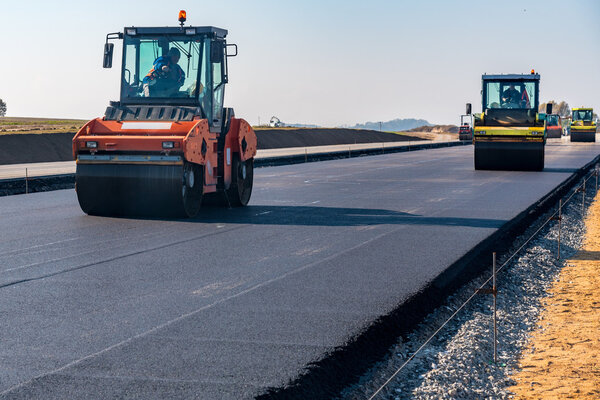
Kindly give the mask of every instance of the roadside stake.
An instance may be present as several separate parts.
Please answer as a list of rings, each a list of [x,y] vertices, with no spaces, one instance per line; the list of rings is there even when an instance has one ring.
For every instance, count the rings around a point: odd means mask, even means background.
[[[25,186],[26,192],[24,193],[28,194],[28,170],[29,169],[25,168]]]
[[[495,365],[497,362],[497,308],[496,299],[497,295],[496,280],[496,252],[492,252],[492,288],[480,288],[476,290],[477,294],[493,294],[493,313],[492,317],[493,321],[493,361]]]
[[[497,298],[496,275],[496,252],[493,252],[493,286],[492,288],[493,294],[493,339],[494,363],[497,364],[497,304],[496,302]]]
[[[585,199],[586,185],[586,180],[584,180],[582,187],[582,217],[584,216],[585,210]]]
[[[562,199],[559,199],[558,216],[554,217],[556,216],[551,217],[551,220],[557,220],[558,222],[558,248],[557,259],[560,259],[560,252],[561,238],[561,234],[562,206]]]

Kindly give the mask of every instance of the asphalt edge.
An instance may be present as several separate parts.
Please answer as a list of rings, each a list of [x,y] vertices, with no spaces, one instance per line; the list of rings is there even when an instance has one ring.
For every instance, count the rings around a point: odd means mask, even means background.
[[[522,234],[543,215],[557,205],[559,199],[565,196],[600,160],[600,155],[582,167],[544,196],[481,242],[445,270],[426,287],[390,313],[376,320],[364,331],[358,334],[352,341],[336,349],[325,358],[310,364],[304,374],[283,387],[271,388],[255,398],[262,400],[283,399],[326,399],[339,398],[342,391],[347,387],[356,383],[376,362],[381,361],[401,336],[407,334],[432,311],[443,303],[444,299],[465,284],[491,267],[491,252],[496,252],[499,258],[505,256],[511,248],[516,238]]]
[[[254,163],[254,167],[267,167],[297,164],[308,162],[314,162],[356,157],[386,154],[456,146],[468,145],[472,142],[459,142],[436,142],[413,145],[405,145],[366,149],[360,149],[310,154],[304,154],[288,156],[272,157],[256,159]],[[16,178],[0,180],[0,197],[5,196],[21,194],[74,188],[75,184],[75,174],[64,174],[25,178]]]

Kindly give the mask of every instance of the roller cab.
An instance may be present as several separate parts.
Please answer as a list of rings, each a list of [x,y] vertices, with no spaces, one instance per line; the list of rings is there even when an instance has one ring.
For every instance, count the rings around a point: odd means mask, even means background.
[[[541,77],[533,72],[529,74],[482,75],[482,113],[474,114],[474,132],[473,136],[474,150],[474,166],[476,170],[522,170],[539,171],[544,168],[544,152],[546,140],[545,118],[546,114],[538,114],[539,82]]]
[[[593,108],[585,108],[572,108],[572,117],[570,129],[571,135],[571,142],[595,142],[596,130],[596,124],[594,120]]]
[[[224,89],[228,79],[227,58],[237,54],[237,47],[226,43],[227,30],[209,26],[205,27],[184,26],[185,16],[184,12],[178,27],[127,27],[122,32],[107,34],[104,55],[104,68],[112,67],[113,40],[123,40],[120,101],[111,101],[103,117],[92,120],[82,127],[73,139],[73,154],[76,161],[76,192],[82,210],[88,214],[108,216],[170,216],[193,217],[208,200],[229,206],[242,206],[247,204],[251,196],[253,180],[253,160],[256,153],[256,134],[245,120],[236,118],[232,109],[223,107]]]

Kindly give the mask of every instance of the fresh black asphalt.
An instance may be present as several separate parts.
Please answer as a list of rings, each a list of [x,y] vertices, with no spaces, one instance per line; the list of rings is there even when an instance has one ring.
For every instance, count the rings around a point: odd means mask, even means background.
[[[0,399],[107,398],[148,399],[249,399],[296,379],[308,366],[348,343],[378,319],[396,309],[482,240],[547,193],[600,153],[600,145],[556,145],[547,147],[545,172],[474,171],[471,146],[256,169],[254,193],[249,206],[242,209],[206,209],[194,220],[111,219],[87,216],[80,211],[73,189],[0,198]]]

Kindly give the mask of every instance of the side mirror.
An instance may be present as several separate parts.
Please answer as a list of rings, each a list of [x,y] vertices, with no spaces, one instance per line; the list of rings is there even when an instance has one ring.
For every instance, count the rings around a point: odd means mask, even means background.
[[[552,114],[553,108],[553,104],[551,103],[547,103],[546,106],[546,114]]]
[[[103,68],[112,68],[112,62],[114,45],[113,43],[109,43],[107,42],[104,47]]]
[[[211,44],[211,62],[214,63],[221,63],[223,62],[224,54],[224,46],[222,41],[213,41]]]
[[[472,107],[471,103],[467,103],[466,106],[466,113],[467,115],[471,115],[472,111]]]
[[[238,55],[238,49],[237,44],[227,44],[226,46],[226,50],[227,49],[231,48],[235,50],[235,52],[230,53],[227,51],[226,57],[234,57]]]

